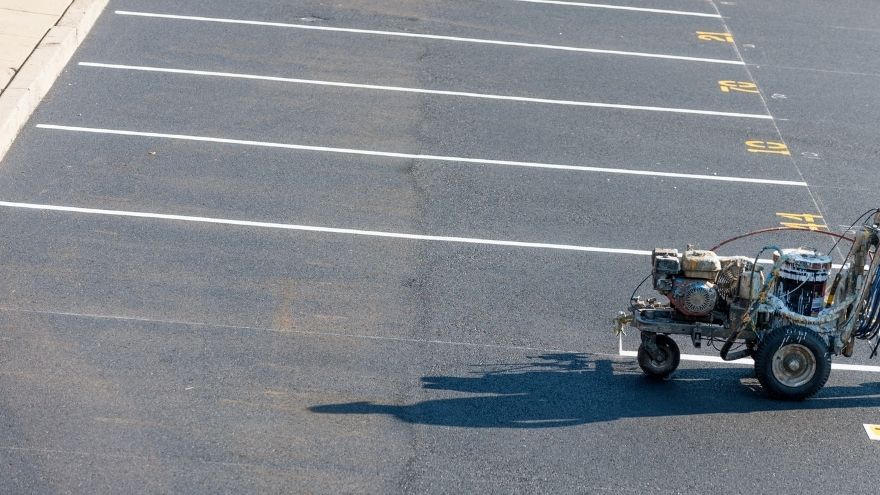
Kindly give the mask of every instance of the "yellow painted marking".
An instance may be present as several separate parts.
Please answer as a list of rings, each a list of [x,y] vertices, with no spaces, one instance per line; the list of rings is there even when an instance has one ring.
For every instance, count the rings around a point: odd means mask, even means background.
[[[704,41],[715,41],[733,43],[734,39],[731,33],[721,32],[723,33],[713,32],[709,32],[697,31],[696,34],[698,39]]]
[[[795,228],[805,230],[817,231],[820,230],[827,230],[827,225],[821,224],[803,223],[780,222],[780,225],[784,227]]]
[[[785,143],[772,141],[749,140],[745,142],[748,152],[759,153],[776,154],[790,156],[790,152]]]
[[[784,221],[780,221],[780,225],[786,227],[813,231],[822,230],[829,230],[826,224],[822,223],[823,217],[820,215],[805,213],[789,213],[777,212],[776,215],[784,220],[789,220],[788,222]]]
[[[757,94],[759,93],[756,83],[744,81],[724,80],[718,82],[721,91],[726,93],[735,92]]]
[[[870,424],[863,424],[864,427],[868,435],[869,439],[874,440],[880,440],[880,425]]]

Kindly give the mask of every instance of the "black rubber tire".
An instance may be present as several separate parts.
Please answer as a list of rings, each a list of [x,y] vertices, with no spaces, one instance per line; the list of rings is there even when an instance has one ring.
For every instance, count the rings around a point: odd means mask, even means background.
[[[680,362],[680,351],[678,346],[674,340],[666,335],[658,334],[656,337],[656,346],[665,354],[665,358],[661,361],[657,361],[651,358],[644,348],[643,344],[639,346],[637,354],[638,364],[646,376],[657,379],[664,379],[670,376],[677,368]]]
[[[814,331],[806,327],[795,325],[790,325],[772,330],[764,338],[760,344],[754,358],[756,376],[767,394],[777,399],[797,401],[806,399],[816,394],[825,384],[829,377],[831,369],[831,353],[825,341]],[[801,351],[808,350],[815,362],[815,369],[813,373],[805,383],[794,386],[787,385],[781,381],[774,372],[774,356],[776,357],[778,370],[783,354],[777,357],[777,351],[788,346],[796,346]]]

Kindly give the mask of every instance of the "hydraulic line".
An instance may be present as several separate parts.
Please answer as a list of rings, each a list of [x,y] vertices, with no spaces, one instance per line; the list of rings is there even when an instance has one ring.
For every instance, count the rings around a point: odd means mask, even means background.
[[[815,231],[792,227],[772,227],[749,232],[723,241],[710,249],[710,251],[714,251],[727,244],[737,240],[755,235],[771,232],[782,231],[800,231],[812,234],[826,235],[837,238],[838,240],[846,240],[852,243],[853,239],[840,234],[824,231]]]
[[[858,321],[858,326],[854,332],[854,336],[859,339],[868,340],[875,338],[880,332],[880,275],[880,265],[872,275],[873,279],[869,291],[868,296],[865,301],[864,309]]]

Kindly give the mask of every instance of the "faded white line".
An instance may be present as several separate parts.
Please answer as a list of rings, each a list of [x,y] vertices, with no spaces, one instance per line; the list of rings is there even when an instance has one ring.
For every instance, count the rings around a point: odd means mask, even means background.
[[[783,180],[679,173],[642,170],[608,168],[533,162],[529,162],[418,154],[390,152],[280,143],[199,136],[85,127],[44,124],[37,124],[38,128],[65,131],[115,135],[158,138],[229,144],[333,153],[446,162],[477,164],[588,172],[673,178],[759,184],[807,187],[807,182]]]
[[[398,342],[457,346],[545,352],[580,353],[614,357],[614,354],[590,353],[579,351],[512,345],[426,339],[358,334],[350,334],[338,332],[324,332],[249,326],[245,325],[233,325],[150,318],[145,317],[72,312],[22,309],[0,307],[0,311],[6,312],[53,316],[63,316],[88,319],[101,319],[186,326],[214,328],[232,330],[242,330],[304,335],[311,336]]]
[[[722,18],[719,14],[688,11],[681,11],[650,8],[590,3],[555,0],[510,0],[527,3],[546,4],[579,7],[618,10],[651,13],[702,17],[717,18]]]
[[[169,462],[178,461],[173,457],[156,454],[149,456],[135,454],[117,453],[110,451],[99,451],[95,452],[50,448],[7,446],[0,446],[0,451],[6,451],[32,454],[38,454],[41,458],[49,454],[49,457],[55,458],[59,455],[86,457],[97,457],[117,459],[139,460],[138,465],[160,465]],[[265,470],[265,463],[230,462],[190,457],[186,459],[186,463],[194,462],[202,464],[223,466],[244,467],[260,472]]]
[[[129,217],[238,226],[351,235],[416,240],[531,248],[603,253],[610,254],[650,255],[651,251],[558,244],[446,236],[428,235],[329,227],[254,221],[146,212],[88,208],[4,201],[0,201],[2,207],[120,217]]]
[[[557,45],[507,41],[404,32],[358,29],[260,21],[236,19],[178,15],[129,11],[118,10],[114,12],[120,15],[219,23],[278,27],[320,31],[339,32],[388,36],[462,42],[481,44],[511,46],[525,48],[554,50],[587,53],[638,57],[736,65],[744,65],[743,60],[733,60],[706,58],[651,53],[576,47]]]
[[[750,358],[744,358],[733,361],[725,361],[719,356],[694,355],[690,354],[681,354],[681,361],[688,361],[737,365],[754,366],[754,361]],[[859,365],[840,363],[832,363],[832,369],[838,370],[880,373],[880,366],[863,365]],[[619,355],[625,357],[637,357],[637,351],[624,350],[621,337],[619,344]]]
[[[271,76],[237,73],[145,66],[139,66],[90,62],[79,62],[80,66],[150,72],[256,80],[347,88],[423,94],[427,94],[532,103],[601,108],[701,115],[772,120],[772,115],[665,107],[566,100],[525,97],[479,93],[378,85]]]

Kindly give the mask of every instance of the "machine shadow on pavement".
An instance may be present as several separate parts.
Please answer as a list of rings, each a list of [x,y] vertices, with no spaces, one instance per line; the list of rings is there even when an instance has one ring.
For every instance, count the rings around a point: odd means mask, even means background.
[[[803,402],[786,402],[770,399],[762,392],[750,368],[717,368],[679,369],[670,380],[659,382],[643,377],[635,364],[604,359],[594,360],[589,355],[565,353],[528,357],[533,361],[519,364],[499,364],[472,377],[448,376],[428,376],[422,378],[423,389],[437,392],[441,397],[405,405],[380,404],[369,402],[318,405],[309,408],[311,412],[327,414],[385,414],[408,423],[429,425],[483,428],[541,428],[560,427],[615,420],[621,418],[654,417],[769,411],[880,407],[880,381],[849,387],[828,386],[813,399]],[[461,398],[462,393],[479,395]]]

